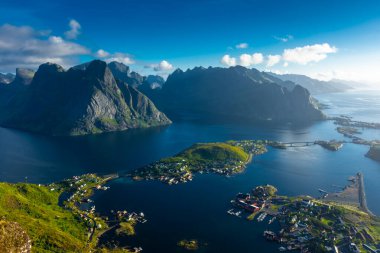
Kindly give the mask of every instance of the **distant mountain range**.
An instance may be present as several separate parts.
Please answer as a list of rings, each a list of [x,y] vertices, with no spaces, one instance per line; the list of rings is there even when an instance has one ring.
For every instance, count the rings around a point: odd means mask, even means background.
[[[36,132],[52,135],[79,135],[124,130],[132,128],[137,128],[170,124],[171,122],[166,115],[158,110],[150,99],[136,89],[120,79],[115,78],[109,67],[105,62],[95,60],[81,67],[74,67],[66,71],[59,65],[48,63],[41,65],[29,85],[24,79],[18,79],[21,71],[17,72],[14,81],[5,87],[7,92],[2,92],[2,97],[8,96],[0,111],[1,125]],[[22,85],[21,88],[16,88],[20,81]]]
[[[353,84],[346,81],[340,80],[322,81],[315,79],[309,77],[304,75],[290,74],[285,74],[281,75],[269,72],[267,73],[271,75],[284,81],[290,81],[296,84],[300,85],[309,90],[309,92],[313,95],[323,94],[327,93],[344,92],[353,89]]]
[[[5,85],[10,83],[14,80],[15,76],[14,75],[10,73],[4,74],[0,73],[0,85],[3,85],[1,84]]]
[[[309,92],[304,88],[289,81],[284,81],[267,73],[261,72],[255,69],[249,69],[239,66],[227,68],[204,68],[200,67],[185,71],[178,69],[171,74],[161,89],[157,89],[146,92],[157,105],[161,109],[171,117],[176,118],[180,118],[184,115],[203,115],[207,117],[230,118],[258,121],[307,122],[323,119],[324,115],[317,107]]]
[[[153,75],[143,76],[130,70],[129,66],[116,62],[107,63],[96,60],[64,70],[60,65],[49,63],[41,65],[36,73],[26,69],[17,69],[16,75],[1,75],[0,92],[0,125],[52,135],[79,135],[171,124],[170,119],[165,115],[169,115],[175,119],[181,119],[185,115],[194,115],[211,119],[233,119],[270,122],[308,122],[324,119],[324,115],[318,108],[308,90],[295,83],[264,72],[239,66],[227,68],[205,68],[199,67],[185,71],[178,69],[171,74],[166,81],[162,77]]]

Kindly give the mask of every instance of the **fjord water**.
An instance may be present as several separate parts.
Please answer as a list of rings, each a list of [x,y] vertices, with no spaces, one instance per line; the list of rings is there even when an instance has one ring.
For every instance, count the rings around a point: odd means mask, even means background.
[[[262,236],[262,232],[267,226],[268,219],[261,223],[248,221],[225,214],[230,207],[229,202],[237,192],[247,191],[260,184],[272,184],[279,188],[280,194],[294,195],[306,194],[318,197],[318,187],[328,191],[337,190],[333,185],[346,185],[348,177],[359,171],[363,172],[369,208],[380,216],[380,200],[378,194],[380,190],[380,163],[364,157],[369,147],[351,144],[347,144],[339,152],[332,152],[317,146],[302,148],[292,148],[285,150],[269,149],[269,152],[255,158],[244,173],[228,178],[215,175],[197,175],[191,183],[170,186],[157,182],[134,182],[123,177],[110,183],[111,188],[107,191],[97,191],[94,197],[97,210],[104,215],[110,210],[143,211],[148,219],[147,223],[137,225],[135,238],[119,242],[142,246],[145,252],[183,252],[175,244],[182,239],[197,239],[208,244],[201,252],[277,252],[277,244],[267,243]],[[15,130],[0,128],[0,181],[46,183],[89,172],[105,173],[126,172],[137,168],[163,157],[172,155],[196,142],[223,141],[233,139],[267,139],[285,141],[313,141],[319,139],[345,139],[335,131],[335,126],[331,121],[319,122],[309,126],[278,125],[274,126],[256,126],[231,122],[227,124],[215,124],[193,121],[181,121],[167,127],[137,130],[92,136],[70,137],[49,137],[22,132]],[[324,112],[331,115],[347,114],[359,120],[380,122],[380,92],[355,91],[346,93],[324,95],[317,98],[331,107]],[[364,130],[363,135],[366,139],[380,139],[380,130]]]

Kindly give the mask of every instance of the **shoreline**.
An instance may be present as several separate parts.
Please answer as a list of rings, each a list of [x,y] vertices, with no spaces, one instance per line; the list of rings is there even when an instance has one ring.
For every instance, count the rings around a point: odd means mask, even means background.
[[[364,183],[364,176],[360,171],[357,175],[359,179],[359,200],[360,208],[371,216],[378,217],[370,211],[367,205],[365,190]]]

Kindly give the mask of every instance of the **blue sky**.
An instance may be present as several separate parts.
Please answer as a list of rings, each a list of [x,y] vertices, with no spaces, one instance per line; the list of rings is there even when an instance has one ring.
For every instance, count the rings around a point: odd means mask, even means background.
[[[0,9],[0,72],[12,71],[17,66],[34,68],[46,60],[54,61],[66,67],[95,58],[121,60],[140,72],[166,75],[178,67],[185,69],[197,66],[226,66],[238,64],[281,73],[302,73],[323,79],[338,78],[372,81],[380,81],[379,71],[380,65],[380,1],[366,1],[348,0],[344,1],[254,0],[204,0],[182,1],[165,0],[149,1],[144,0],[76,1],[31,1],[3,0]]]

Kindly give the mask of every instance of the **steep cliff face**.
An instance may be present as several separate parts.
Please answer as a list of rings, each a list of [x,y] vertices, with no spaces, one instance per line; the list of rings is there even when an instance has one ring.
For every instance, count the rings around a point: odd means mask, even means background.
[[[13,83],[19,85],[29,85],[31,82],[35,74],[34,70],[22,68],[17,68],[16,71],[16,75],[14,80]]]
[[[128,85],[136,88],[137,87],[143,83],[145,78],[136,72],[130,71],[129,67],[121,63],[113,61],[108,64],[108,66],[115,78],[122,81],[127,83]]]
[[[151,96],[155,103],[166,113],[175,117],[183,113],[207,114],[214,117],[227,117],[251,120],[266,121],[310,121],[319,120],[324,117],[321,111],[318,110],[314,104],[309,92],[305,89],[291,82],[284,82],[265,73],[260,72],[254,69],[248,69],[238,66],[229,68],[197,68],[184,72],[180,70],[176,70],[173,74],[169,76],[162,89]]]
[[[165,114],[161,113],[149,99],[144,95],[120,80],[116,80],[105,62],[99,61],[93,61],[85,68],[72,68],[66,71],[58,65],[49,63],[41,65],[36,73],[30,86],[25,93],[13,99],[10,103],[11,113],[3,117],[2,125],[53,135],[75,135],[124,130],[131,128],[145,127],[163,125],[172,123]]]
[[[5,112],[4,111],[8,110],[7,107],[9,103],[15,96],[24,93],[27,87],[31,82],[35,73],[33,70],[21,68],[16,68],[16,75],[14,76],[11,74],[4,75],[7,79],[3,79],[4,83],[1,83],[1,75],[0,78],[0,120]]]

